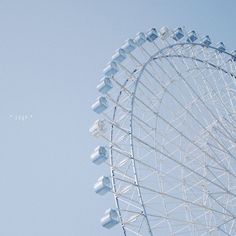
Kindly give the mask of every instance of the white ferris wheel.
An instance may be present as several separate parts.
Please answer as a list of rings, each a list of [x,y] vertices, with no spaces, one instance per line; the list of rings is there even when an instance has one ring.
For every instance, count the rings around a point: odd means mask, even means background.
[[[184,27],[173,30],[163,26],[160,30],[153,28],[146,33],[139,33],[132,39],[128,39],[114,54],[111,61],[104,70],[104,75],[96,88],[101,94],[91,108],[100,115],[90,129],[91,134],[104,140],[100,146],[96,147],[91,157],[93,163],[107,165],[107,173],[99,178],[94,187],[96,193],[102,195],[108,192],[113,194],[115,201],[114,206],[106,210],[101,222],[104,227],[110,228],[119,223],[125,235],[162,236],[186,235],[190,236],[217,235],[236,235],[236,63],[236,51],[228,52],[222,42],[213,44],[209,36],[201,37],[194,31],[186,32]]]

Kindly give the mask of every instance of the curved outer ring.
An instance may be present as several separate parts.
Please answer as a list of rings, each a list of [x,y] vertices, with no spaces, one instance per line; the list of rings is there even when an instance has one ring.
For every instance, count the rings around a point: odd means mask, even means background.
[[[143,210],[143,214],[146,220],[147,226],[148,226],[150,235],[153,236],[153,235],[149,220],[146,213],[146,209],[144,204],[143,202],[141,190],[139,186],[139,179],[137,173],[136,162],[134,156],[134,143],[132,135],[133,127],[133,112],[134,106],[135,96],[132,96],[131,103],[130,129],[130,142],[131,148],[132,162],[134,174],[135,183]],[[157,59],[156,56],[162,53],[167,49],[177,46],[191,45],[194,46],[200,46],[204,48],[209,48],[217,51],[219,50],[215,47],[209,45],[209,46],[199,43],[194,43],[184,42],[182,43],[176,43],[163,48],[159,50],[149,58],[149,59],[142,67],[136,80],[133,95],[135,95],[137,90],[138,84],[145,69],[150,62]],[[115,195],[116,189],[115,172],[111,166],[111,175],[113,188],[116,207],[117,207],[119,216],[122,226],[123,231],[125,236],[127,235],[121,212],[119,205],[119,200],[117,196]],[[224,73],[228,74],[232,77],[236,78],[236,76],[220,67],[208,62],[209,65],[217,69],[221,69]],[[110,151],[110,161],[112,167],[113,161],[112,148]],[[187,57],[196,60],[203,63],[207,63],[207,62],[197,58],[191,57]],[[230,52],[224,51],[225,52],[220,52],[232,57],[234,57],[233,56]],[[114,107],[113,118],[113,122],[116,114],[116,110],[117,106]],[[111,133],[111,143],[113,140],[113,126],[112,124]],[[117,102],[119,102],[120,97],[122,93],[122,91],[121,90],[117,98]],[[174,55],[177,57],[182,57],[184,56],[178,55]],[[124,84],[124,87],[128,81],[127,79]],[[168,55],[165,55],[161,57],[168,57]]]

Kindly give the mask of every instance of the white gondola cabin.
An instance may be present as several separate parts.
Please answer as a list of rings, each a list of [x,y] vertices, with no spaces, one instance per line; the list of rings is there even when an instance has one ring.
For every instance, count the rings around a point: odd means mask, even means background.
[[[101,96],[100,97],[99,96],[93,105],[92,103],[92,110],[97,113],[99,114],[106,110],[108,107],[108,102],[106,98],[107,97]]]
[[[100,81],[100,82],[97,86],[98,91],[101,93],[105,94],[109,92],[113,87],[111,80],[109,77],[103,77]]]
[[[113,227],[119,223],[119,219],[118,214],[116,210],[110,208],[106,210],[104,215],[101,219],[101,222],[102,226],[108,229],[112,228]]]
[[[162,40],[166,40],[170,35],[170,32],[168,27],[164,26],[160,29],[160,37]]]
[[[105,134],[106,130],[106,128],[105,121],[103,120],[96,120],[93,124],[91,128],[90,127],[89,132],[95,137],[99,137]]]
[[[139,48],[141,46],[146,42],[146,38],[144,33],[143,32],[139,32],[136,36],[134,40],[134,42]]]
[[[187,42],[191,43],[196,41],[198,37],[197,36],[196,32],[193,30],[189,32],[188,35]]]
[[[107,149],[103,146],[97,146],[94,151],[91,155],[91,159],[93,163],[99,165],[105,162],[108,158],[108,154]]]
[[[126,54],[124,49],[121,48],[120,47],[112,57],[112,60],[118,64],[122,63],[126,58]]]
[[[207,34],[206,36],[202,38],[201,43],[208,47],[210,44],[211,46],[211,42],[212,43],[210,38]]]
[[[184,33],[181,27],[180,27],[176,29],[175,30],[173,35],[173,39],[176,41],[178,41],[184,37]]]
[[[146,39],[150,42],[152,42],[156,39],[158,38],[158,34],[156,29],[154,28],[153,28],[149,30],[146,35]]]
[[[220,53],[225,52],[226,49],[224,43],[223,42],[219,42],[216,46],[217,49]]]
[[[136,46],[136,45],[133,40],[134,39],[128,39],[121,48],[125,51],[125,53],[129,54],[130,53],[135,50]]]
[[[103,74],[104,72],[105,76],[110,77],[114,76],[119,70],[119,69],[116,62],[112,61],[108,64],[108,66],[103,70]]]
[[[105,176],[101,176],[97,181],[94,186],[94,190],[97,194],[101,195],[105,195],[106,193],[111,191],[111,182],[109,177]]]

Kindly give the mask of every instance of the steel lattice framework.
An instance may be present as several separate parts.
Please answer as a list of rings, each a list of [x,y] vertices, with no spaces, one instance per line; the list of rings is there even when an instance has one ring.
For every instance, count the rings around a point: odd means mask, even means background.
[[[101,223],[108,229],[119,221],[123,229],[124,235],[191,235],[195,236],[212,235],[236,235],[236,134],[236,81],[235,52],[229,53],[222,42],[214,46],[208,36],[201,39],[194,31],[187,33],[182,27],[172,31],[165,27],[158,31],[153,28],[145,34],[139,33],[135,39],[127,41],[115,54],[112,61],[104,71],[105,77],[109,79],[110,87],[101,80],[105,103],[98,100],[93,109],[100,114],[100,120],[95,122],[90,131],[94,136],[103,137],[106,141],[106,149],[109,153],[109,159],[102,159],[102,154],[96,156],[110,168],[107,185],[101,182],[97,183],[96,192],[113,192],[116,208],[108,210]]]

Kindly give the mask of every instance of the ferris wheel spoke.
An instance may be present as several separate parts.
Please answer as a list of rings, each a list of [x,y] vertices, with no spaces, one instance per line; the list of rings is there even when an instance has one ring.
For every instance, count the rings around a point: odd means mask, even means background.
[[[178,218],[170,217],[163,215],[158,215],[160,214],[155,215],[151,214],[148,214],[149,217],[152,217],[161,219],[165,221],[167,221],[171,220],[173,222],[177,223],[181,223],[181,225],[185,226],[186,224],[191,225],[196,225],[205,227],[205,230],[207,230],[207,228],[213,229],[211,228],[216,228],[216,226],[209,226],[200,222],[194,221],[188,221]],[[155,225],[154,228],[158,227],[158,225]],[[137,212],[133,212],[131,213],[135,213]],[[163,222],[158,223],[160,224]],[[173,234],[175,234],[174,231]]]
[[[203,129],[205,127],[201,124],[200,123],[199,121],[198,123],[198,121],[191,113],[191,111],[190,113],[187,109],[187,111],[195,121],[197,121],[198,124],[200,124]],[[200,97],[197,95],[198,100],[201,101]],[[182,106],[180,103],[180,101],[179,103],[177,99],[178,104]],[[222,123],[221,125],[224,129],[225,130],[226,130],[224,126],[222,126]],[[220,123],[221,123],[217,118],[216,120]],[[173,97],[175,99],[176,99],[174,95]],[[172,96],[170,93],[169,94]],[[234,158],[232,155],[231,156]],[[192,90],[193,92],[193,89]],[[228,131],[227,132],[228,134]],[[211,133],[210,134],[211,136]]]
[[[200,124],[203,129],[206,128],[191,114],[192,113],[187,110],[186,109],[172,94],[167,91],[169,90],[166,90],[167,93],[175,99],[178,104],[186,110],[186,112],[188,112],[195,121],[199,124]]]
[[[202,205],[192,201],[188,201],[183,199],[167,193],[165,192],[161,192],[146,186],[140,185],[140,188],[157,194],[160,195],[162,195],[174,200],[176,200],[183,203],[187,203],[196,207],[206,209],[210,211],[212,211],[221,215],[223,215],[227,217],[231,217],[234,218],[235,216],[230,213],[228,214],[224,212],[216,210],[217,209],[213,209],[207,206]],[[134,183],[130,183],[128,184],[132,184],[136,185]],[[118,180],[122,181],[124,180],[120,179]]]
[[[146,163],[142,161],[138,158],[136,158],[136,162],[137,162],[142,165],[150,169],[154,172],[156,172],[160,173],[163,177],[167,177],[171,179],[172,180],[178,181],[181,184],[183,180],[179,179],[175,176],[171,176],[170,173],[167,173],[159,170],[154,167],[149,165]],[[190,189],[194,187],[198,189],[198,191],[202,191],[201,189],[196,187],[195,185],[199,185],[200,182],[202,182],[202,180],[199,181],[199,183],[191,184],[193,183],[186,184],[189,188]],[[129,154],[126,154],[125,156],[130,159],[133,157]],[[119,173],[119,169],[115,166],[112,167],[116,170],[116,168],[118,173]],[[193,174],[191,173],[190,173],[184,177],[188,178],[191,175]],[[126,178],[130,180],[133,178],[125,175]],[[119,150],[118,152],[124,154],[125,153]],[[118,150],[113,148],[114,151],[116,151]],[[120,174],[123,175],[123,173]],[[171,169],[170,172],[172,171]],[[175,168],[177,168],[176,166]]]
[[[159,153],[176,163],[182,166],[187,170],[206,180],[212,184],[216,186],[225,191],[225,188],[224,188],[220,185],[213,182],[211,180],[199,173],[189,167],[185,165],[179,161],[164,153],[159,150],[155,149],[154,147],[149,144],[145,143],[142,139],[141,141],[138,137],[133,136],[133,138],[140,142],[140,143],[145,145],[152,149],[157,151]],[[232,195],[235,196],[236,196],[235,194],[231,192],[227,189],[227,192]]]
[[[208,154],[208,153],[195,143],[191,142],[193,141],[191,140],[181,132],[173,126],[167,121],[159,115],[158,116],[159,118],[165,122],[171,127],[175,130],[187,140],[202,151],[202,152],[206,154],[220,166],[222,167],[231,174],[233,174],[224,166],[222,166],[222,164],[218,162],[215,158]],[[150,110],[155,113],[156,112],[152,110],[149,106],[145,104],[145,106],[149,108],[149,110]],[[137,98],[135,99],[139,100],[142,104],[144,103]]]
[[[225,132],[229,133],[228,132],[225,128],[221,123],[221,122],[215,115],[211,110],[206,104],[199,96],[195,90],[194,89],[183,76],[172,63],[168,60],[175,70],[177,74],[185,83],[193,93],[193,94],[197,95],[195,96],[198,97],[201,102],[206,108],[209,112],[219,123],[225,131]]]
[[[234,107],[230,96],[229,93],[227,86],[228,86],[225,81],[225,77],[222,70],[219,71],[219,72],[221,75],[221,79],[224,83],[224,87],[226,88],[227,97],[229,100],[230,105],[232,112],[234,109]],[[218,90],[217,96],[218,98],[221,102],[224,107],[225,110],[230,114],[230,113],[227,107],[224,103],[222,99],[218,94],[220,94],[220,93]],[[211,73],[210,72],[212,80],[214,80],[216,85],[216,81],[215,76],[213,76],[212,68],[213,70],[213,68],[208,66],[208,69],[210,69]],[[226,62],[223,62],[223,63],[216,65],[221,68],[225,66],[223,65],[226,65]],[[204,59],[207,60],[205,53],[202,55],[204,55]],[[216,87],[218,88],[217,85]],[[232,71],[231,73],[233,73]]]
[[[192,61],[196,64],[196,60],[197,62],[198,60],[197,61],[195,57],[192,57]],[[181,56],[182,58],[183,63],[186,65],[185,61],[184,63],[184,58],[187,56]],[[201,74],[202,72],[202,70],[198,70],[200,71]],[[221,69],[220,71],[222,72]],[[192,51],[192,48],[191,49]],[[175,52],[176,52],[176,51],[175,50]],[[219,65],[218,66],[219,68]],[[222,65],[221,64],[221,66],[222,66]]]
[[[232,154],[228,153],[232,156],[231,157],[235,158]],[[225,127],[223,127],[224,129],[225,131]],[[228,131],[227,133],[229,133]],[[222,145],[221,144],[221,146],[222,146]]]
[[[193,185],[189,188],[193,187],[192,188],[196,185]],[[175,178],[173,177],[172,177],[173,179]],[[201,191],[200,188],[199,191]],[[197,182],[196,184],[198,184]],[[149,168],[150,168],[150,167],[149,166]],[[169,175],[168,176],[169,178]],[[186,177],[187,177],[187,176],[186,175]],[[200,180],[200,182],[201,182],[201,181]],[[181,182],[180,183],[181,185]]]
[[[153,225],[153,229],[157,228],[165,221],[171,221],[173,223],[181,223],[186,226],[186,224],[191,225],[197,226],[201,226],[204,227],[204,230],[215,228],[217,228],[216,226],[212,225],[207,225],[203,223],[197,221],[197,219],[194,219],[194,221],[189,221],[182,219],[177,218],[164,215],[157,214],[153,215],[152,214],[148,214],[149,217],[156,217],[160,219],[160,222],[155,225]],[[139,212],[129,211],[130,212],[136,215],[139,215]],[[202,216],[197,217],[199,218]]]
[[[214,89],[215,88],[210,88],[211,86],[209,83],[210,78],[213,82],[214,80],[214,75],[213,77],[211,70],[212,72],[212,68],[208,66],[206,69],[206,70],[210,70],[210,74],[209,79],[204,75],[203,70],[201,70],[199,69],[195,60],[193,60],[196,64],[196,69],[200,71],[200,75],[202,76],[204,84],[206,85],[206,87],[209,91],[209,95],[212,101],[213,101],[216,99],[212,97],[213,92],[216,97],[221,103],[226,112],[226,114],[227,114],[231,113],[229,111],[220,97],[219,94],[220,93],[218,88],[217,87],[218,86],[214,86],[216,87],[216,92]],[[219,117],[220,117],[220,113],[217,107],[215,105],[216,112],[218,116]],[[197,79],[197,76],[196,77]]]

